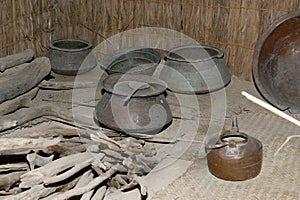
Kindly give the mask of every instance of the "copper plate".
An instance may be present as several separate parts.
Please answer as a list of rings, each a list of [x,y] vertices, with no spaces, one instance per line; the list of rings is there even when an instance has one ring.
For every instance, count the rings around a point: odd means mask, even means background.
[[[272,24],[267,29],[258,40],[255,50],[253,62],[253,73],[254,81],[259,91],[265,99],[278,108],[282,110],[290,109],[291,112],[296,113],[300,113],[300,69],[299,65],[300,61],[300,10],[293,12],[285,15],[281,17]]]

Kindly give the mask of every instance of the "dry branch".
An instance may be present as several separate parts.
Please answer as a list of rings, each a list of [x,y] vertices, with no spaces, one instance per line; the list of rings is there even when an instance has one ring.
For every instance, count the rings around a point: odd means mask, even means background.
[[[0,76],[0,83],[2,87],[0,87],[0,103],[4,102],[5,100],[9,100],[14,98],[20,95],[25,93],[33,88],[46,76],[50,73],[51,69],[51,67],[49,59],[45,57],[41,57],[36,59],[30,63],[23,64],[19,66],[12,70],[13,72],[4,73],[4,74]]]
[[[33,170],[35,166],[43,166],[53,161],[54,155],[48,156],[50,157],[45,157],[41,156],[34,152],[35,153],[31,153],[26,156],[26,158],[29,164],[30,169]]]
[[[73,117],[72,112],[62,108],[54,106],[50,104],[42,104],[40,105],[35,105],[35,107],[32,107],[20,110],[15,112],[16,113],[6,115],[0,117],[0,132],[6,130],[17,127],[18,126],[44,116],[55,116],[55,117],[69,121],[73,121]]]
[[[2,175],[0,175],[0,189],[8,190],[13,184],[20,180],[21,175],[22,175],[27,172],[25,171],[21,171],[17,172],[13,172],[8,174]]]
[[[38,88],[34,88],[28,92],[15,98],[11,100],[8,100],[0,104],[0,116],[14,111],[18,109],[23,107],[27,107],[29,103],[29,101],[33,99],[36,95],[38,91]]]
[[[7,69],[26,62],[32,60],[32,59],[34,55],[34,51],[32,49],[28,49],[19,53],[0,58],[0,72],[4,72]]]
[[[34,185],[34,186],[30,188],[30,189],[16,195],[11,195],[6,197],[2,197],[2,200],[28,200],[39,199],[47,196],[52,193],[56,191],[58,187],[49,187],[47,188],[42,185]]]
[[[12,163],[10,164],[6,164],[0,165],[0,173],[10,171],[22,171],[29,170],[28,164],[26,163]]]
[[[47,81],[43,80],[38,86],[38,87],[43,89],[60,90],[68,90],[82,88],[93,88],[97,86],[97,84],[93,82],[77,82],[75,85],[74,82],[61,82]]]
[[[92,200],[102,200],[104,198],[106,191],[106,186],[103,186],[99,188],[95,193],[91,199]]]
[[[91,164],[94,159],[95,158],[91,158],[89,159],[79,163],[75,164],[75,166],[71,168],[71,169],[66,172],[63,173],[56,176],[49,177],[45,177],[44,181],[44,184],[48,185],[62,181],[72,176],[81,170],[85,168]]]
[[[104,173],[102,175],[95,178],[87,185],[79,188],[75,188],[67,191],[63,193],[56,196],[55,197],[56,200],[63,200],[86,193],[92,190],[102,183],[104,181],[111,177],[117,172],[119,171],[119,167],[121,167],[117,164]]]
[[[35,138],[44,137],[48,137],[69,136],[67,137],[75,136],[79,136],[77,130],[78,129],[70,129],[58,128],[54,128],[56,129],[51,129],[40,131],[24,133],[16,135],[12,134],[7,134],[9,135],[2,136],[2,138],[14,138],[18,137],[23,138]],[[82,136],[82,133],[81,134]]]
[[[274,155],[276,156],[283,147],[288,143],[290,139],[295,138],[300,138],[300,135],[290,135],[292,136],[288,136],[286,139],[277,150]]]
[[[61,158],[41,167],[28,172],[21,177],[21,181],[20,186],[22,188],[27,188],[42,183],[47,177],[51,177],[56,175],[61,172],[72,167],[78,163],[79,163],[83,162],[92,158],[96,159],[96,158],[100,159],[105,155],[101,154],[83,153],[77,153],[79,154],[74,154],[67,156]]]
[[[56,145],[60,142],[60,138],[49,139],[43,138],[34,139],[32,138],[9,138],[11,139],[4,138],[0,138],[0,151],[15,150],[19,149],[23,150],[28,149],[28,150],[35,149],[45,149],[50,146]]]

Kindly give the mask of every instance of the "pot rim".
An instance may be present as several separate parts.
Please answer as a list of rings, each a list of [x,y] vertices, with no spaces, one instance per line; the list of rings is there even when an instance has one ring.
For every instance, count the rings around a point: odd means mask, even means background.
[[[267,27],[264,31],[259,37],[256,44],[253,56],[252,68],[252,72],[253,78],[255,85],[258,89],[259,92],[267,101],[281,110],[284,110],[291,109],[291,105],[286,102],[279,97],[274,97],[272,91],[270,91],[264,87],[264,83],[260,79],[260,66],[259,64],[261,52],[263,47],[264,47],[265,43],[276,29],[287,21],[297,17],[298,18],[300,18],[300,10],[297,10],[283,15],[278,18]]]
[[[163,81],[159,79],[147,75],[137,74],[124,74],[116,73],[110,75],[106,78],[104,79],[103,83],[103,87],[104,91],[105,91],[112,94],[124,97],[127,97],[129,93],[130,95],[131,89],[128,91],[121,91],[115,90],[115,85],[118,83],[134,81],[139,81],[143,82],[148,83],[151,87],[147,89],[142,92],[137,91],[137,92],[130,97],[135,98],[142,98],[147,97],[158,96],[164,93],[167,88],[167,84]]]
[[[61,51],[72,52],[77,52],[86,50],[91,48],[92,46],[89,42],[81,39],[77,39],[67,38],[69,39],[64,39],[54,40],[51,42],[49,46],[51,50],[52,49]],[[63,48],[55,46],[56,43],[63,42],[73,42],[71,41],[79,42],[86,45],[86,46],[81,48],[71,49]]]
[[[211,60],[215,58],[223,58],[224,54],[224,52],[216,47],[207,45],[184,45],[182,46],[176,47],[169,50],[165,55],[166,58],[170,60],[181,62],[190,62],[188,63],[202,62]],[[182,49],[186,49],[188,48],[193,48],[208,49],[216,51],[216,54],[210,56],[206,58],[196,59],[191,59],[175,58],[170,55],[173,53],[177,53],[175,52]]]
[[[111,65],[114,65],[119,58],[126,55],[126,54],[135,53],[147,54],[152,56],[156,59],[150,61],[154,64],[158,65],[159,64],[161,60],[161,56],[160,52],[156,49],[151,47],[137,46],[132,46],[134,47],[129,47],[125,48],[117,49],[105,55],[103,59],[100,64],[100,68],[104,70],[105,70],[109,69]],[[146,58],[142,56],[141,56],[140,58]],[[126,57],[126,59],[129,58],[131,57]]]

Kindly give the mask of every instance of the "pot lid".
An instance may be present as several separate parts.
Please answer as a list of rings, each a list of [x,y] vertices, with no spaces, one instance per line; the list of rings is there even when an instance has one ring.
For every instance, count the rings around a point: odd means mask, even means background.
[[[138,74],[112,74],[107,77],[103,82],[103,88],[107,91],[111,93],[120,95],[124,96],[139,97],[143,97],[154,96],[158,95],[162,93],[166,90],[167,86],[166,83],[160,80],[150,76]]]

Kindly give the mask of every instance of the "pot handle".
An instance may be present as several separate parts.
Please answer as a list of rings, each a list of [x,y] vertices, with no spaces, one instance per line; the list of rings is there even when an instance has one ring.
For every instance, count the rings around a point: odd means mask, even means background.
[[[122,105],[126,106],[131,98],[138,90],[142,89],[146,89],[150,87],[150,85],[148,83],[144,82],[131,82],[130,84],[129,82],[129,87],[133,88],[132,89],[132,91],[128,94],[124,100],[124,104]]]

